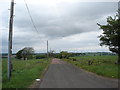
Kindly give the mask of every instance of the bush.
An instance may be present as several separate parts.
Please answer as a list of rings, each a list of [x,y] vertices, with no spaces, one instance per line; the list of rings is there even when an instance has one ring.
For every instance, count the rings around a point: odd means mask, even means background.
[[[40,59],[47,58],[45,54],[40,54],[42,55],[36,55],[36,59]]]
[[[16,54],[16,58],[19,59],[23,58],[22,57],[22,50],[19,50]]]
[[[16,53],[16,58],[18,59],[22,59],[23,58],[25,60],[34,58],[33,57],[34,49],[31,47],[26,47],[20,50]]]
[[[62,57],[60,53],[55,53],[54,56],[54,58],[60,58],[61,60]]]

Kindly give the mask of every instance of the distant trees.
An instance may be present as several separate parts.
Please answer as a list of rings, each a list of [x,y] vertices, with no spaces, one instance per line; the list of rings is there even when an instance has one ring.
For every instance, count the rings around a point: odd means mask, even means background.
[[[38,54],[37,56],[36,54],[36,59],[42,59],[47,58],[46,54]]]
[[[49,55],[50,57],[54,57],[54,53],[55,51],[54,50],[50,50]]]
[[[70,57],[70,53],[69,53],[66,51],[62,51],[60,52],[61,58],[69,58]]]
[[[34,49],[31,47],[26,47],[20,50],[16,53],[16,58],[25,60],[33,58]]]
[[[99,24],[97,25],[101,28],[100,29],[104,30],[103,31],[102,35],[99,36],[101,43],[100,44],[101,46],[106,45],[104,46],[109,46],[109,50],[118,54],[118,62],[120,65],[120,19],[119,15],[116,15],[113,19],[110,15],[107,19],[107,24],[105,25],[101,25]]]

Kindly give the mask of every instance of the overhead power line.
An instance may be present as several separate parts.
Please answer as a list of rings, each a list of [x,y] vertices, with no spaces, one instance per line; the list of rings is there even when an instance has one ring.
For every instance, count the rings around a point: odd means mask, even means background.
[[[31,14],[28,6],[26,1],[24,0],[27,10],[29,15],[34,28],[37,32],[39,35],[39,32],[36,27]]]
[[[30,10],[26,1],[27,0],[24,0],[25,4],[27,10],[31,21],[35,30],[40,38],[39,39],[43,41],[41,42],[44,42],[42,44],[44,43],[45,45],[45,40],[43,40],[41,38],[40,34],[35,24],[31,14],[30,11]]]

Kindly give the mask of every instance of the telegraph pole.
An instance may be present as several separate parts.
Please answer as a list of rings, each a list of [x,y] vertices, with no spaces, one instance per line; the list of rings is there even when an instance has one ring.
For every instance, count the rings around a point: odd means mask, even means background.
[[[120,0],[118,3],[118,18],[120,21]],[[120,47],[118,47],[118,59],[118,64],[120,64]],[[120,40],[120,31],[119,29],[118,36],[118,40]],[[118,42],[118,46],[120,45],[120,42]],[[119,87],[119,89],[120,89],[120,88]]]
[[[120,0],[118,3],[118,13],[120,19]]]
[[[50,47],[50,57],[52,56],[51,53],[52,55],[51,49]]]
[[[47,59],[49,55],[48,54],[48,39],[47,42]]]
[[[14,0],[11,0],[10,14],[9,27],[9,33],[8,46],[8,78],[10,81],[12,67],[11,61],[12,51],[12,38],[13,24],[13,20],[14,14],[13,16],[14,10]]]

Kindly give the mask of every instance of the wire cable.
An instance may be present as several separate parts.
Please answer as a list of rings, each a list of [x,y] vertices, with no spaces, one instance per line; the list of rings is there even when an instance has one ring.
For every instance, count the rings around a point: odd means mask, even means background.
[[[39,32],[36,27],[31,14],[28,6],[25,0],[24,1],[29,15],[34,28],[37,32],[39,35]]]
[[[32,23],[34,28],[37,32],[38,35],[39,33],[40,40],[41,40],[44,42],[42,43],[46,43],[42,40],[40,34],[37,28],[38,27],[36,27],[31,14],[30,11],[30,10],[26,1],[27,0],[24,0],[25,4],[27,10]]]

